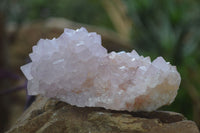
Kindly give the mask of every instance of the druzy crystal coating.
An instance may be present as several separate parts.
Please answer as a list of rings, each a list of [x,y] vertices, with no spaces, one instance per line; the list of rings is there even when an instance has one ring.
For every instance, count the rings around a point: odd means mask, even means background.
[[[68,29],[66,28],[61,36],[52,40],[44,39],[40,39],[37,44],[38,45],[33,46],[33,52],[29,54],[32,62],[20,67],[28,81],[28,86],[27,90],[29,95],[42,95],[48,97],[56,98],[67,103],[81,107],[103,107],[107,109],[117,110],[140,111],[152,111],[164,105],[169,104],[175,99],[181,80],[179,73],[177,71],[175,66],[170,65],[170,63],[165,61],[162,57],[156,58],[152,63],[149,57],[139,56],[135,49],[131,52],[114,52],[108,53],[106,49],[101,44],[101,36],[93,32],[89,33],[84,27],[76,30]]]

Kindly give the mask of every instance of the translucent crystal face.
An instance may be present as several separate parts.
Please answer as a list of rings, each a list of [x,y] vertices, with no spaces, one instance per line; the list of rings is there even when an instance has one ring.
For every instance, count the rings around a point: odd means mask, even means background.
[[[39,95],[38,94],[49,97],[56,98],[62,101],[81,107],[89,106],[94,107],[103,107],[107,109],[135,111],[151,111],[156,109],[163,105],[169,104],[173,101],[177,94],[181,79],[179,74],[177,71],[175,66],[172,66],[161,57],[156,58],[152,63],[149,57],[139,56],[135,50],[129,53],[123,52],[116,53],[116,52],[107,53],[107,51],[101,44],[101,36],[93,32],[89,33],[84,27],[76,30],[65,29],[63,34],[59,38],[50,40],[40,39],[36,46],[33,46],[33,52],[29,55],[32,61],[32,62],[21,67],[21,69],[28,80],[28,94],[31,95]]]

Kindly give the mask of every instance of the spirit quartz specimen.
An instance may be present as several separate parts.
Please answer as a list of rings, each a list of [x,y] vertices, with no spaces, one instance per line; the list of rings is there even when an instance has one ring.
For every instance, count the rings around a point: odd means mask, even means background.
[[[156,58],[153,62],[147,57],[139,56],[135,50],[129,53],[123,52],[114,52],[108,53],[106,49],[101,44],[101,36],[93,32],[89,33],[84,27],[76,30],[64,29],[64,33],[56,39],[49,40],[47,39],[40,39],[36,46],[33,46],[33,52],[29,54],[32,62],[21,67],[21,69],[28,80],[28,95],[37,95],[39,94],[47,97],[56,98],[67,103],[81,107],[89,106],[90,107],[103,107],[107,109],[117,110],[140,111],[150,111],[155,110],[163,105],[170,104],[175,99],[181,80],[179,73],[177,71],[175,66],[172,66],[161,57]]]

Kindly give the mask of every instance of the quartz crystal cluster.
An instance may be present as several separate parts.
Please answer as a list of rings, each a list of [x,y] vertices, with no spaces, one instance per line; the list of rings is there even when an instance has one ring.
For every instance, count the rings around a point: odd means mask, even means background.
[[[163,105],[170,104],[175,99],[181,80],[179,73],[177,71],[175,66],[172,66],[161,57],[156,58],[153,62],[147,57],[139,56],[135,50],[131,52],[114,52],[108,53],[106,49],[101,44],[101,36],[93,32],[89,33],[84,27],[76,30],[65,29],[63,34],[56,39],[49,40],[47,39],[40,39],[36,46],[33,46],[33,52],[29,54],[32,62],[21,67],[21,69],[28,80],[28,94],[31,95],[39,95],[38,94],[49,97],[56,98],[67,103],[81,107],[103,107],[107,109],[117,110],[140,111],[150,111],[155,110]]]

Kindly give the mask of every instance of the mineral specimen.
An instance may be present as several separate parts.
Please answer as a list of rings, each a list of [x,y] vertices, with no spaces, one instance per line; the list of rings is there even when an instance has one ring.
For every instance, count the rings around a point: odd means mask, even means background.
[[[89,33],[84,27],[76,30],[65,29],[63,34],[56,39],[48,40],[41,39],[36,46],[33,46],[33,52],[29,55],[32,61],[32,62],[21,67],[21,69],[28,80],[28,94],[31,95],[39,95],[38,94],[49,97],[56,98],[62,101],[81,107],[89,106],[90,107],[103,107],[107,109],[135,111],[150,111],[155,110],[163,105],[170,104],[175,99],[181,80],[179,73],[177,71],[175,66],[172,66],[161,57],[156,58],[152,63],[149,57],[139,56],[135,50],[129,53],[123,52],[118,53],[114,52],[108,53],[106,49],[101,44],[101,36],[93,32]]]

